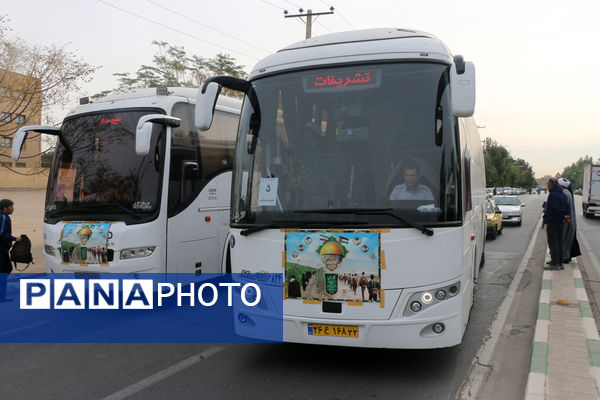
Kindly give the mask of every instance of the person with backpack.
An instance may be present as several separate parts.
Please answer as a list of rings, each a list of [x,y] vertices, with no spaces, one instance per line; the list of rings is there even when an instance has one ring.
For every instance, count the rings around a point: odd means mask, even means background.
[[[2,199],[0,202],[0,302],[12,301],[12,299],[6,297],[6,291],[8,275],[12,270],[11,260],[9,255],[9,251],[12,246],[13,242],[18,242],[22,240],[22,236],[16,237],[12,236],[12,226],[10,216],[14,211],[14,202],[8,199]]]

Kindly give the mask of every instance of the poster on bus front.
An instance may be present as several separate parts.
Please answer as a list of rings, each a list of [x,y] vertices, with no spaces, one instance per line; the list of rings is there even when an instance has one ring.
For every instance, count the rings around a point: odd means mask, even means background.
[[[380,263],[380,234],[373,232],[339,232],[317,231],[286,232],[285,241],[285,268],[286,298],[295,298],[340,301],[351,301],[380,302],[379,290],[381,286]]]
[[[89,264],[97,264],[104,265],[108,264],[108,256],[107,243],[109,238],[111,223],[101,222],[69,222],[64,225],[61,235],[61,258],[64,263]]]

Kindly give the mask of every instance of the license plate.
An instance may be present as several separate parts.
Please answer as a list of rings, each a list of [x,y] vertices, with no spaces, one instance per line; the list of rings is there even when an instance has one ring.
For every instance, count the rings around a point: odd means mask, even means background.
[[[314,324],[310,323],[312,324],[308,324],[308,335],[322,336],[345,337],[358,338],[359,334],[358,326],[333,325],[319,324]]]
[[[99,273],[87,272],[75,272],[75,278],[78,279],[100,279],[100,275]]]

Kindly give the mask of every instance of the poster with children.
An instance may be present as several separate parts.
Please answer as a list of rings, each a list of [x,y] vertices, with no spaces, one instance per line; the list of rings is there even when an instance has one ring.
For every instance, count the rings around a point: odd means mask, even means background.
[[[287,298],[293,298],[348,301],[364,301],[379,302],[380,276],[380,234],[373,232],[339,232],[317,231],[286,232],[285,243],[285,275],[287,290]]]
[[[61,237],[61,251],[62,261],[67,263],[86,264],[108,264],[108,256],[107,247],[111,223],[93,222],[72,222],[65,224]]]

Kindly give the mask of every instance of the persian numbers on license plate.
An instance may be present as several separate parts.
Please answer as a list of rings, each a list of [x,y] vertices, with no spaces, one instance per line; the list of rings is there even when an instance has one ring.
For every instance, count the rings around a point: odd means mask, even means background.
[[[358,326],[332,325],[320,324],[316,324],[308,323],[308,335],[323,336],[345,337],[358,338],[359,334]]]

